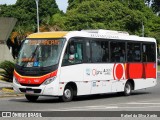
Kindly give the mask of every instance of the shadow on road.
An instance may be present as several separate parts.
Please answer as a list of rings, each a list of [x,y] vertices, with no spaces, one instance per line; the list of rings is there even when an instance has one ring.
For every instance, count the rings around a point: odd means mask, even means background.
[[[74,98],[72,102],[86,101],[93,100],[104,99],[109,98],[107,99],[118,98],[131,97],[140,95],[153,94],[149,92],[139,91],[137,92],[133,92],[131,96],[124,96],[120,94],[115,93],[109,94],[103,94],[91,95],[81,96]],[[35,104],[42,103],[47,103],[45,104],[52,103],[63,103],[65,102],[61,102],[58,97],[47,97],[49,96],[45,97],[41,96],[36,102],[34,102]],[[24,98],[19,98],[17,99],[10,99],[10,101],[18,102],[27,103],[32,103],[28,101]]]

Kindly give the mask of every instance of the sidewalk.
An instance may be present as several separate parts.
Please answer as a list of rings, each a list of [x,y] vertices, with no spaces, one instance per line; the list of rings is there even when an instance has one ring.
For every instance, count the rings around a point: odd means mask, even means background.
[[[7,97],[13,97],[18,96],[22,96],[22,94],[17,94],[14,92],[12,83],[8,82],[7,82],[0,80],[0,98]]]
[[[4,88],[8,88],[12,87],[12,83],[8,82],[7,82],[0,80],[0,89],[6,87]]]

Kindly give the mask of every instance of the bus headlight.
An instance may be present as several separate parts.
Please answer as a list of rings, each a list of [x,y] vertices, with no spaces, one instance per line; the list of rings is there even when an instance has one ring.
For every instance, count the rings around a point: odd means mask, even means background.
[[[15,76],[13,76],[13,80],[16,84],[20,84]]]
[[[47,79],[41,84],[43,85],[47,85],[54,81],[56,78],[57,77],[54,77]]]

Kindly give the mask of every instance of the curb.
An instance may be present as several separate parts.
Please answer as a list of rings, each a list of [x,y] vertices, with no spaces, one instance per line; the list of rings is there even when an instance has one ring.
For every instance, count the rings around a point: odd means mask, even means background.
[[[6,94],[4,95],[0,95],[0,98],[13,97],[21,97],[25,95],[21,94]]]

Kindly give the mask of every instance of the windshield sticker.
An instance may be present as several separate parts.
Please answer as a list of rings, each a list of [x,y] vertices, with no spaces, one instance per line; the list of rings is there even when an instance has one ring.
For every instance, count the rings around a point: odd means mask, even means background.
[[[58,40],[30,40],[29,43],[29,45],[59,45],[60,43],[60,41]]]
[[[27,67],[32,67],[33,66],[33,62],[28,62]]]
[[[37,67],[39,66],[39,62],[34,62],[34,65],[32,66]]]

